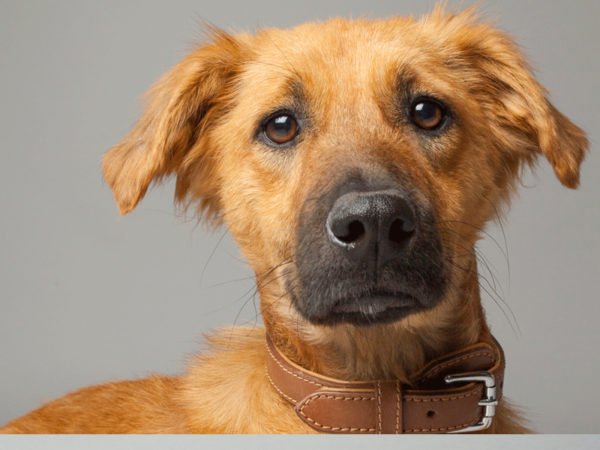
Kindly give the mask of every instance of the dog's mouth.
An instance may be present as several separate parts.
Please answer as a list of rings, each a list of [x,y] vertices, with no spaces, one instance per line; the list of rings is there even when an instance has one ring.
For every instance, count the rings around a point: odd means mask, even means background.
[[[365,324],[385,323],[398,320],[412,313],[422,309],[420,302],[414,296],[404,293],[394,293],[382,292],[363,296],[344,299],[337,301],[330,310],[325,320],[330,323],[345,322],[364,325]]]

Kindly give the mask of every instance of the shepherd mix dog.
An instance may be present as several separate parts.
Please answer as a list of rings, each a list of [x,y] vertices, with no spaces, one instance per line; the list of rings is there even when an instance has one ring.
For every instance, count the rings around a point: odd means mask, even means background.
[[[252,35],[210,30],[211,38],[171,70],[150,91],[145,112],[129,134],[103,157],[103,170],[122,215],[134,210],[151,183],[175,175],[177,203],[193,208],[212,225],[226,224],[255,273],[265,327],[228,329],[209,338],[210,350],[196,358],[182,376],[159,376],[87,387],[51,402],[0,429],[4,433],[304,433],[320,431],[357,432],[418,432],[471,431],[492,403],[496,414],[485,432],[511,433],[528,431],[522,417],[499,394],[482,399],[473,420],[458,427],[421,425],[409,428],[411,402],[427,403],[426,414],[415,422],[453,421],[453,417],[436,417],[435,404],[467,396],[452,395],[417,401],[424,368],[449,366],[444,355],[472,355],[474,346],[494,346],[480,302],[475,245],[486,225],[508,201],[523,167],[531,166],[543,154],[564,186],[575,189],[579,181],[579,167],[588,145],[585,133],[552,106],[514,42],[505,34],[480,20],[472,9],[457,13],[438,7],[426,17],[377,20],[334,20],[304,24],[288,30],[264,29]],[[318,387],[334,383],[310,401],[333,399],[353,401],[323,403],[310,419],[291,392],[300,389],[289,376]],[[351,415],[360,402],[372,406],[374,425],[361,427]],[[395,429],[387,427],[381,408],[395,410]],[[483,384],[474,379],[452,387],[462,392]],[[378,380],[390,380],[396,392],[386,397]],[[353,382],[364,395],[357,397],[344,382]]]

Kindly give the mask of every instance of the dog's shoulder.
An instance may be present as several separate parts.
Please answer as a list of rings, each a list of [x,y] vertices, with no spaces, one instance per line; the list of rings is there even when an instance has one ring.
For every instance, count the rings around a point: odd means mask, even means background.
[[[191,361],[178,393],[178,401],[184,410],[191,432],[214,433],[310,433],[315,431],[298,421],[295,413],[270,384],[266,374],[265,330],[261,327],[228,327],[208,337],[209,349]]]
[[[501,403],[498,405],[495,417],[491,427],[484,431],[485,434],[511,434],[536,433],[531,427],[530,421],[527,418],[526,410],[516,405],[509,399],[503,398]]]
[[[298,421],[293,409],[271,388],[265,370],[265,332],[263,327],[245,328],[229,327],[207,337],[208,347],[205,352],[191,359],[187,372],[180,377],[154,376],[138,380],[113,382],[84,388],[52,401],[1,428],[0,433],[62,433],[289,433],[304,433],[313,431]]]
[[[180,409],[174,400],[174,394],[179,388],[181,378],[153,375],[147,378],[129,381],[112,382],[83,388],[58,399],[50,401],[39,408],[22,417],[9,422],[6,426],[0,429],[0,433],[56,434],[127,433],[172,433],[183,432]]]

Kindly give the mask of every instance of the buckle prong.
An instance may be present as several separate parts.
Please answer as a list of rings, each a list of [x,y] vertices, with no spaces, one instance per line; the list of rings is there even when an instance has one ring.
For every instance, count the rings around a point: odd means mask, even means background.
[[[483,417],[479,422],[474,425],[455,431],[451,431],[451,433],[464,433],[484,430],[490,427],[495,414],[498,403],[495,380],[494,374],[487,372],[478,372],[465,374],[449,375],[444,378],[446,383],[469,382],[482,382],[485,384],[484,397],[479,401],[478,405],[484,407]]]

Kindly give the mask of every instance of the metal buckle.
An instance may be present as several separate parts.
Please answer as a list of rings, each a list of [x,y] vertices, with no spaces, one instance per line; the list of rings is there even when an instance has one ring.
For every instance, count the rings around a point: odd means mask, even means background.
[[[453,375],[449,375],[444,378],[446,383],[467,382],[481,382],[485,383],[485,389],[484,396],[477,405],[485,407],[482,419],[474,425],[458,430],[449,432],[452,433],[466,433],[484,430],[490,427],[498,404],[498,400],[496,396],[495,376],[489,372],[478,372],[476,373]]]

